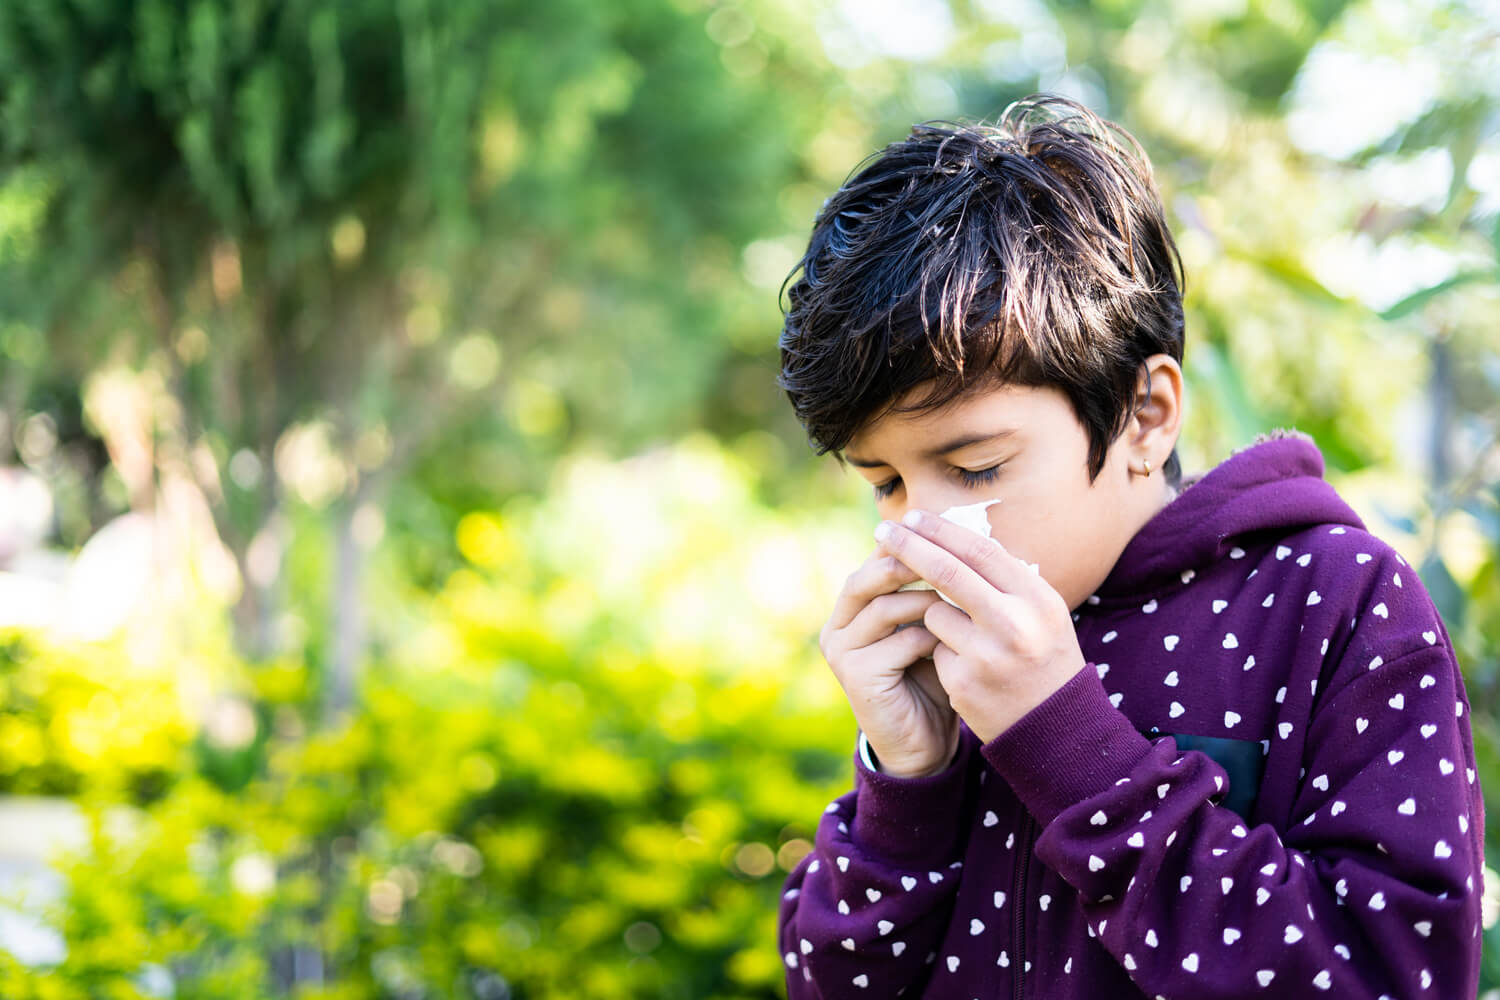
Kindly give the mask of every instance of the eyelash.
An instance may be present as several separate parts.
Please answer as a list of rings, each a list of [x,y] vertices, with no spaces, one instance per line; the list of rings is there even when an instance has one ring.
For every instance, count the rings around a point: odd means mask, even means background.
[[[980,470],[971,470],[959,468],[954,470],[966,488],[973,488],[990,483],[997,477],[1003,463]],[[884,499],[890,497],[901,480],[897,477],[886,482],[874,485],[874,491],[876,499]]]

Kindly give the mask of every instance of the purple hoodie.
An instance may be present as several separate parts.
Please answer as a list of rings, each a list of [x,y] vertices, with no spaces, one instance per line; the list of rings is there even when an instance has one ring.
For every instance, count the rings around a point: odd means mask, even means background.
[[[1446,632],[1415,571],[1374,536],[1322,478],[1322,457],[1305,439],[1281,437],[1240,452],[1186,490],[1136,535],[1098,592],[1074,616],[1087,668],[1006,732],[984,745],[966,728],[954,764],[930,779],[897,779],[856,762],[855,789],[828,806],[814,850],[787,880],[779,938],[792,1000],[883,997],[1209,1000],[1230,997],[1473,998],[1478,976],[1483,815],[1462,681]]]

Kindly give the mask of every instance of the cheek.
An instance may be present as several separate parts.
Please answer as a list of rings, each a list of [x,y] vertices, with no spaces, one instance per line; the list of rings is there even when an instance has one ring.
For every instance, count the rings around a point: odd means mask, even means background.
[[[1113,541],[1122,509],[1100,491],[1086,488],[1039,492],[1014,504],[1008,498],[995,520],[995,535],[1012,555],[1038,565],[1042,575],[1073,607],[1085,600],[1112,567]]]

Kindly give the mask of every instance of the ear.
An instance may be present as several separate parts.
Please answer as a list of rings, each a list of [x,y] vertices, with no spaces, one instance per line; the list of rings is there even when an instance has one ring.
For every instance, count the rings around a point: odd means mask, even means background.
[[[1149,461],[1152,469],[1163,469],[1176,444],[1180,431],[1185,400],[1183,377],[1180,364],[1169,355],[1159,354],[1146,358],[1142,363],[1136,391],[1136,407],[1124,436],[1133,464],[1142,460]]]

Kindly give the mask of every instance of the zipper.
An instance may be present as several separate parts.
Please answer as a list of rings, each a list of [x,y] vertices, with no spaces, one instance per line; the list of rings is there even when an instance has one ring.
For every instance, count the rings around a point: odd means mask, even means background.
[[[1034,823],[1029,812],[1022,810],[1023,822],[1019,832],[1020,849],[1017,853],[1017,864],[1013,878],[1012,893],[1016,916],[1012,923],[1013,985],[1012,1000],[1023,1000],[1024,986],[1026,943],[1025,929],[1027,911],[1029,907],[1027,888],[1034,830]]]

